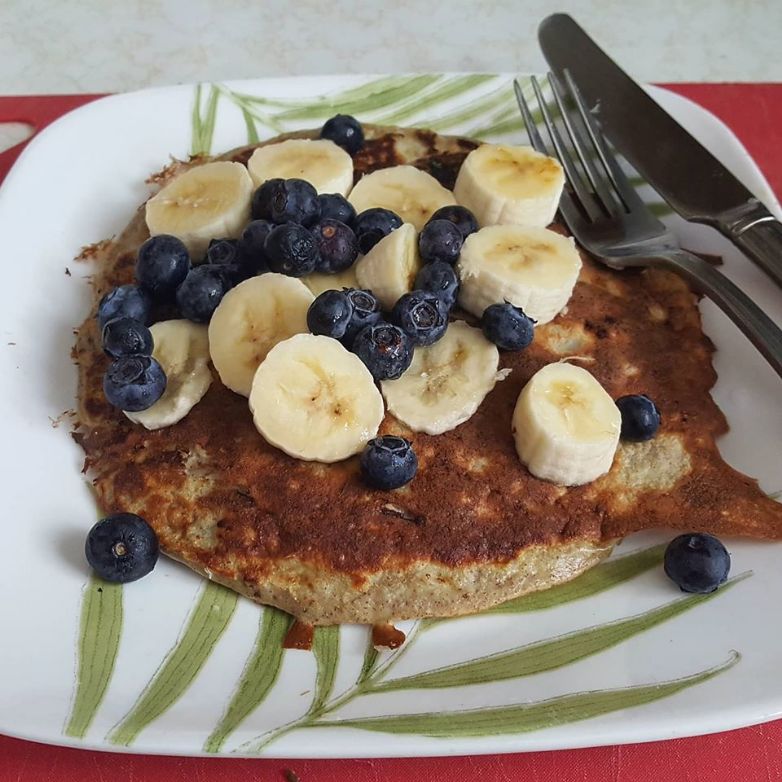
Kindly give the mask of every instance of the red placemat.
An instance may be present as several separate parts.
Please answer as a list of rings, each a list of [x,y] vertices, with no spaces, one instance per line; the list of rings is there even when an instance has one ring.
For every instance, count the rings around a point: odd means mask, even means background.
[[[782,779],[782,720],[755,727],[704,737],[652,743],[555,752],[446,758],[310,761],[175,758],[116,754],[52,747],[0,736],[0,782],[41,782],[89,782],[97,780],[151,782],[335,782],[460,782],[470,780],[506,782],[660,782],[766,782]],[[678,84],[665,86],[701,104],[722,119],[742,141],[767,177],[778,197],[782,197],[782,84]],[[62,114],[99,96],[38,96],[32,97],[0,97],[0,121],[24,121],[40,130]],[[24,145],[0,153],[0,180],[6,173]]]

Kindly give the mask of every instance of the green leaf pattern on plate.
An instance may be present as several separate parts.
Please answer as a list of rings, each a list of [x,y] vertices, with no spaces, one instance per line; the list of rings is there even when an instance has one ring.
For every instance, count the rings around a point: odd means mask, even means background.
[[[104,696],[114,669],[122,631],[123,611],[122,586],[92,577],[84,588],[81,609],[79,640],[77,648],[77,663],[76,688],[70,715],[64,729],[64,735],[82,739],[86,734]]]
[[[339,659],[339,626],[317,627],[315,631],[312,651],[315,657],[317,669],[315,694],[308,714],[318,715],[333,691]]]

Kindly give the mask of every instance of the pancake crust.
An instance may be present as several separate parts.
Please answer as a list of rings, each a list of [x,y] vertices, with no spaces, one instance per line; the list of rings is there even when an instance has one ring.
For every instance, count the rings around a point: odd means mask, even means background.
[[[615,540],[633,531],[662,527],[765,538],[782,538],[782,506],[766,497],[752,480],[723,463],[714,441],[728,426],[709,392],[717,377],[711,363],[712,343],[702,332],[696,298],[677,276],[658,270],[614,272],[587,259],[566,312],[538,330],[533,345],[523,353],[501,353],[501,366],[512,370],[466,424],[437,437],[411,432],[389,415],[380,430],[413,439],[421,467],[411,484],[394,492],[371,491],[360,482],[356,457],[331,466],[298,461],[268,445],[254,428],[246,399],[227,390],[216,378],[206,396],[181,423],[153,433],[133,424],[104,401],[101,383],[106,365],[93,312],[80,328],[74,353],[80,372],[80,426],[75,435],[86,452],[85,466],[104,512],[133,511],[147,518],[159,536],[162,550],[203,574],[262,603],[274,604],[310,624],[348,622],[379,623],[413,617],[458,615],[478,611],[524,593],[569,580],[608,554]],[[515,400],[528,378],[543,365],[568,357],[583,362],[613,397],[644,392],[657,402],[664,420],[657,437],[646,443],[620,445],[611,473],[588,485],[566,489],[533,478],[518,460],[510,429]],[[476,143],[423,131],[366,126],[367,145],[355,158],[356,176],[390,165],[412,162],[452,187],[462,159]],[[94,282],[95,303],[112,286],[133,281],[136,248],[148,236],[141,207],[126,231],[99,254]],[[152,179],[159,185],[185,164],[176,164]],[[225,157],[246,162],[251,146],[228,153]]]

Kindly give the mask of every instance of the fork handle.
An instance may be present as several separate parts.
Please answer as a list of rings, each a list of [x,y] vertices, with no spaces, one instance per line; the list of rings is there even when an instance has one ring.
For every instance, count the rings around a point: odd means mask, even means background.
[[[715,302],[742,331],[782,378],[782,331],[746,294],[724,275],[704,260],[685,251],[677,251],[662,258],[670,268],[686,278],[694,288]]]
[[[759,266],[782,287],[782,224],[770,215],[768,217],[753,223],[740,232],[730,232],[728,235],[737,247]]]

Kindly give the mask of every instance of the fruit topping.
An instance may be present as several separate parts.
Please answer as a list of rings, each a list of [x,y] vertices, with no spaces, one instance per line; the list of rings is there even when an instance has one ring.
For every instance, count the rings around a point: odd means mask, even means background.
[[[364,133],[361,124],[353,117],[349,115],[338,114],[327,120],[320,131],[320,138],[330,140],[347,151],[352,155],[359,151],[364,146]]]
[[[360,464],[362,478],[371,487],[384,490],[396,489],[410,482],[416,474],[418,467],[418,461],[410,441],[396,436],[385,435],[370,440],[361,455]]]
[[[159,546],[157,537],[151,526],[140,516],[130,513],[116,513],[97,522],[88,533],[85,545],[85,554],[88,562],[98,576],[107,581],[118,583],[127,583],[137,580],[150,573],[156,565],[159,554]]]
[[[187,249],[182,241],[171,235],[159,234],[145,241],[138,250],[136,269],[136,276],[140,285],[156,299],[163,300],[171,298],[179,285],[185,278],[190,268],[190,257]]]
[[[120,317],[109,321],[104,327],[102,333],[102,341],[104,352],[109,356],[113,358],[130,355],[138,355],[151,356],[154,344],[151,332],[144,324],[132,318],[126,317]]]
[[[268,234],[265,243],[265,249],[269,267],[272,271],[294,277],[301,277],[315,271],[319,262],[319,256],[317,244],[312,234],[304,227],[295,223],[287,223],[276,227]]]
[[[430,221],[424,226],[418,238],[420,255],[424,263],[440,261],[454,265],[458,259],[464,240],[459,227],[449,220],[439,219]]]
[[[633,441],[645,441],[654,437],[661,423],[661,415],[654,402],[647,396],[640,394],[636,395],[628,395],[617,399],[616,404],[621,414],[621,437],[626,440]]]
[[[329,218],[322,219],[311,228],[312,233],[318,248],[320,259],[318,266],[318,271],[324,273],[338,273],[352,266],[358,256],[358,243],[353,230],[341,221]]]
[[[155,359],[145,356],[132,355],[118,358],[109,367],[104,374],[103,385],[104,394],[108,402],[119,409],[132,412],[137,412],[151,407],[164,393],[167,381],[166,376],[161,366]]]
[[[727,580],[731,564],[730,555],[719,539],[708,534],[688,533],[677,537],[670,542],[666,549],[664,557],[664,571],[684,592],[695,593],[711,593]]]
[[[410,338],[414,345],[431,345],[443,336],[448,325],[448,310],[444,302],[435,295],[424,291],[414,291],[402,296],[396,303],[391,314],[391,320],[403,330]]]
[[[352,350],[367,367],[375,380],[383,380],[399,378],[409,366],[413,357],[413,344],[409,337],[398,326],[383,322],[368,326],[357,333],[352,345]]]
[[[506,302],[502,304],[494,304],[486,308],[481,319],[481,326],[485,336],[502,350],[515,351],[521,350],[529,346],[533,342],[535,322],[524,313],[522,309]]]

